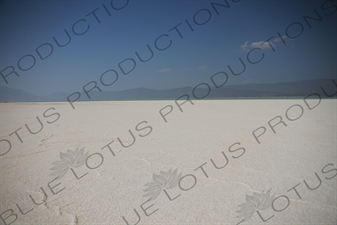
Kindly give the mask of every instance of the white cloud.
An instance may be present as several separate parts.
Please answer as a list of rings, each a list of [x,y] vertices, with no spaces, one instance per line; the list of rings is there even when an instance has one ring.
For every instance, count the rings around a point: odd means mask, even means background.
[[[246,50],[249,46],[248,45],[248,41],[247,41],[242,45],[240,47],[241,50]]]
[[[270,47],[271,44],[274,48],[275,46],[275,44],[273,42],[269,41],[269,43],[264,41],[259,41],[261,42],[253,42],[251,45],[252,48],[256,48],[267,49],[271,49],[271,45]]]
[[[157,72],[164,73],[168,73],[172,70],[169,68],[164,68],[160,70]]]
[[[240,46],[240,50],[243,51],[249,51],[249,50],[254,48],[267,49],[272,49],[271,46],[274,47],[275,47],[275,44],[271,41],[269,41],[269,43],[265,41],[252,42],[250,45],[248,41],[247,41],[242,45]]]

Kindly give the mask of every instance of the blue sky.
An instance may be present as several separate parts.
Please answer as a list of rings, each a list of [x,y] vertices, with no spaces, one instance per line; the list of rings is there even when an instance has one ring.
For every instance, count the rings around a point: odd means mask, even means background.
[[[81,91],[82,87],[91,81],[96,81],[103,91],[111,91],[142,87],[160,90],[178,87],[193,86],[209,80],[210,76],[220,71],[225,71],[229,76],[228,84],[263,83],[271,83],[320,78],[336,78],[337,46],[336,1],[305,0],[301,1],[243,1],[235,2],[228,0],[229,8],[218,7],[218,16],[210,3],[226,4],[224,0],[202,1],[170,1],[166,0],[146,1],[142,0],[98,1],[1,1],[0,70],[5,75],[12,71],[12,65],[20,76],[12,74],[7,77],[8,84],[0,76],[0,85],[23,90],[36,95],[45,95],[56,92],[72,92]],[[110,69],[118,71],[118,81],[110,86],[100,85],[100,75]],[[128,58],[133,58],[136,63],[135,69],[127,75],[123,75],[117,64]],[[53,54],[41,61],[35,49],[46,42],[53,46]],[[227,67],[240,68],[239,57],[248,65],[246,71],[238,76],[233,76]],[[246,57],[248,52],[255,47],[262,49],[252,53],[252,59],[258,59],[263,52],[265,56],[261,62],[253,65],[248,63]],[[155,39],[164,34],[168,35],[158,40],[158,45],[165,46],[171,39],[173,44],[167,49],[159,52],[154,46]],[[302,16],[316,17],[314,9],[321,15],[323,21],[311,21],[310,29]],[[149,44],[155,55],[147,62],[140,62],[135,52],[146,57],[151,53],[146,49]],[[303,33],[298,37],[293,39],[285,37],[287,26],[290,35],[294,35],[300,31],[300,25],[288,26],[295,22],[303,24]],[[67,40],[64,29],[68,30],[71,40],[66,47],[58,47],[52,37],[63,43]],[[78,20],[75,29],[79,34],[90,26],[88,31],[82,35],[75,35],[72,31],[72,26]],[[272,42],[275,52],[266,44],[260,45],[273,35]],[[45,45],[39,49],[45,56],[51,52],[49,47]],[[182,39],[175,30],[168,31],[180,23],[179,30],[183,37]],[[286,46],[277,37],[278,32],[285,38]],[[197,25],[193,20],[194,14],[197,22],[201,23],[209,19],[204,25]],[[131,66],[130,61],[123,64],[126,69]],[[194,30],[190,30],[185,20],[189,21]],[[32,67],[26,71],[18,69],[18,61],[22,69]],[[33,57],[36,61],[33,67]],[[110,82],[107,76],[105,82]],[[104,5],[111,15],[106,12]]]

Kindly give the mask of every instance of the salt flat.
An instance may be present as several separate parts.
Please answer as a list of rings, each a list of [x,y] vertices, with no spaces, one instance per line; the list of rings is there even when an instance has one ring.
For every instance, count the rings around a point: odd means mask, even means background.
[[[213,100],[186,102],[179,107],[174,100],[161,101],[85,102],[76,103],[76,109],[72,109],[68,103],[1,103],[1,153],[0,159],[1,183],[0,194],[1,202],[0,211],[3,224],[134,224],[213,224],[320,224],[337,224],[337,119],[337,99],[327,99],[320,102],[316,99],[309,100],[297,99],[293,100]]]

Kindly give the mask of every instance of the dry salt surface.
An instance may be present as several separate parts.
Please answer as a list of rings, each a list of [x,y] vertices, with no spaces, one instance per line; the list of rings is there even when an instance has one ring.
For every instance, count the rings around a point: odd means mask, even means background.
[[[76,102],[74,111],[67,103],[0,103],[1,117],[1,141],[1,145],[0,168],[1,177],[0,200],[1,224],[129,224],[174,225],[261,224],[337,224],[337,175],[336,130],[337,100],[308,100],[307,104],[301,99],[291,100],[215,100],[187,102],[181,106],[182,113],[174,101]],[[25,123],[34,133],[42,128],[36,117],[40,119],[44,129],[34,135],[28,132]],[[160,109],[167,119],[166,123],[160,114]],[[254,131],[260,143],[253,136]],[[58,165],[55,171],[50,169]]]

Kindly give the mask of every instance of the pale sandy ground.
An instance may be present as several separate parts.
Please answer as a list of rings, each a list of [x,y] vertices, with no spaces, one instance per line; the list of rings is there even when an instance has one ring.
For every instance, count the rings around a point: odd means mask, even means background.
[[[183,112],[179,111],[174,101],[102,102],[75,103],[75,111],[66,103],[4,103],[0,105],[1,113],[1,139],[8,139],[12,145],[11,151],[0,157],[1,184],[0,193],[1,203],[0,210],[1,216],[7,224],[92,224],[125,224],[123,216],[133,225],[138,221],[134,209],[139,213],[141,220],[138,224],[210,224],[236,224],[241,221],[237,216],[238,205],[246,202],[246,195],[271,189],[275,197],[285,195],[274,202],[274,210],[270,207],[260,211],[264,219],[274,216],[265,223],[255,212],[249,221],[241,224],[337,224],[337,182],[336,123],[337,100],[323,100],[316,108],[309,110],[302,99],[296,100],[226,100],[194,101],[194,105],[187,103],[182,106]],[[104,162],[96,169],[90,169],[85,165],[74,169],[78,176],[89,173],[78,180],[69,169],[64,177],[51,183],[54,192],[63,190],[54,196],[47,184],[57,176],[50,176],[52,163],[60,159],[60,153],[69,149],[74,150],[79,147],[91,153],[100,153],[104,158]],[[163,192],[154,200],[143,205],[147,213],[155,212],[147,217],[140,207],[148,198],[144,197],[145,184],[152,181],[153,173],[157,174],[172,168],[187,176],[181,181],[181,185],[167,190],[172,198],[182,194],[171,202]],[[285,117],[286,109],[295,104],[302,105],[304,114],[297,121],[290,121]],[[280,124],[275,127],[276,135],[268,125],[268,121],[281,115],[287,125]],[[39,128],[36,115],[43,121],[44,127],[37,135],[30,134],[25,127],[26,123],[33,129]],[[50,124],[57,117],[44,118],[43,113],[53,106],[60,115],[60,119]],[[128,130],[135,134],[136,142],[130,148],[124,148],[118,143],[117,136],[130,144],[132,140]],[[173,105],[173,112],[167,116],[167,124],[161,117],[158,111],[168,105]],[[260,137],[261,144],[257,143],[251,132],[262,126],[266,127],[266,133]],[[145,120],[153,129],[151,133],[142,138],[150,129],[136,131],[135,126]],[[247,151],[237,159],[243,151],[229,152],[228,148],[237,142]],[[92,167],[97,166],[101,163],[100,155],[94,154],[87,163]],[[219,166],[226,163],[222,151],[228,156],[228,166],[217,170],[210,161],[211,158]],[[48,197],[46,201],[40,205],[33,205],[30,195],[39,203],[43,201],[42,186]],[[289,116],[294,117],[300,114],[299,106],[289,109]],[[100,149],[112,141],[111,148],[116,154],[115,158],[107,149]],[[15,135],[8,135],[21,127],[19,133],[23,142],[19,141]],[[1,145],[1,154],[8,150],[8,143],[3,141]],[[319,186],[316,190],[308,190],[303,179],[313,188]],[[301,198],[293,191],[287,191],[297,185],[296,189]],[[200,169],[194,170],[205,163],[203,167],[208,177]],[[33,209],[25,215],[21,214],[16,204],[20,207],[23,213]],[[315,173],[321,178],[321,186]],[[191,188],[196,181],[195,186],[189,190],[181,190]],[[238,143],[233,149],[238,148]]]

